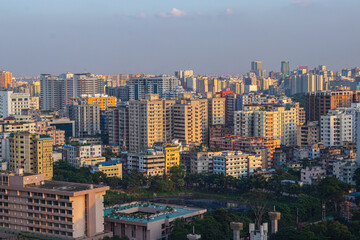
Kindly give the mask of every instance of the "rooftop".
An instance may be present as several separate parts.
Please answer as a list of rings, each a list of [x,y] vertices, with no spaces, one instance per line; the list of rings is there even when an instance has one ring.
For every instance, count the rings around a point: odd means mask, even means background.
[[[205,209],[201,209],[189,208],[185,206],[165,205],[161,204],[149,203],[135,202],[125,204],[104,209],[104,217],[111,219],[117,219],[134,222],[138,222],[147,223],[156,221],[161,220],[167,218],[175,218],[182,217],[188,214],[192,214],[201,211],[206,211]]]
[[[60,191],[73,192],[89,190],[96,188],[100,188],[104,186],[100,185],[86,184],[84,184],[67,182],[53,181],[44,181],[44,185],[30,186],[44,189],[48,189]]]

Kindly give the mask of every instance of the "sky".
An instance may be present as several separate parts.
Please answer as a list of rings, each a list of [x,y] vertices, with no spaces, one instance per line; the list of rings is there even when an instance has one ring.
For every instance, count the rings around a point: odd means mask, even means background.
[[[291,70],[303,65],[313,66],[324,65],[333,70],[339,70],[343,68],[360,66],[359,0],[0,0],[0,70],[12,71],[15,76],[35,76],[42,73],[59,74],[65,72],[91,72],[99,74],[138,73],[159,74],[163,73],[171,74],[180,69],[193,69],[196,74],[242,74],[249,71],[251,61],[258,60],[263,62],[263,69],[280,71],[280,61],[285,60],[290,61]]]

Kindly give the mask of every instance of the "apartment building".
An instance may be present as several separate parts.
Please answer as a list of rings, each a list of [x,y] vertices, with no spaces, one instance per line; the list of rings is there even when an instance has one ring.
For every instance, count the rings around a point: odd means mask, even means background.
[[[70,98],[69,102],[71,103],[73,101],[81,98],[87,101],[87,104],[92,105],[98,105],[100,108],[100,110],[106,110],[110,107],[116,107],[117,98],[113,96],[109,96],[104,94],[84,94],[77,98]]]
[[[177,139],[183,144],[196,144],[207,143],[208,139],[208,99],[182,99],[175,102],[177,103],[172,106],[172,111],[173,121],[172,125],[173,133],[172,135],[173,139]]]
[[[94,165],[100,162],[101,162],[105,161],[105,157],[102,157],[102,145],[98,144],[89,144],[85,141],[81,142],[72,142],[74,143],[68,145],[64,145],[63,150],[63,160],[67,161],[73,166],[77,168],[83,167],[85,165]]]
[[[74,84],[75,88],[75,93],[77,94],[73,96],[75,97],[79,97],[85,94],[91,94],[89,95],[96,94],[104,94],[104,89],[105,85],[104,82],[104,78],[100,77],[97,77],[90,73],[82,73],[78,74],[74,74],[73,77]]]
[[[210,148],[213,149],[219,148],[225,151],[241,151],[254,153],[258,155],[262,156],[262,168],[267,169],[271,168],[273,165],[273,155],[276,148],[280,147],[280,140],[271,138],[255,137],[231,136],[226,137],[210,139]]]
[[[297,108],[284,109],[286,107],[277,107],[273,106],[270,110],[265,109],[259,106],[252,106],[245,110],[235,112],[234,123],[234,131],[235,135],[247,137],[261,137],[279,139],[282,145],[289,146],[296,146],[296,126],[299,121],[299,117],[298,113]]]
[[[226,176],[231,176],[235,178],[238,178],[243,176],[247,176],[253,173],[258,169],[262,169],[262,164],[261,157],[259,156],[248,154],[241,152],[225,151],[227,152],[223,152],[220,156],[215,155],[212,159],[213,163],[213,172],[217,174],[223,174]]]
[[[333,110],[340,107],[350,107],[352,103],[360,103],[360,91],[320,91],[318,92],[312,92],[306,94],[306,121],[320,121],[321,117],[322,116],[327,114],[328,110]]]
[[[304,147],[308,145],[312,145],[318,143],[320,140],[320,125],[317,121],[308,122],[308,123],[304,125],[298,125],[297,128],[297,146],[302,147]]]
[[[179,84],[179,79],[173,76],[163,75],[152,77],[154,76],[148,76],[144,75],[136,78],[132,78],[128,81],[126,83],[129,88],[129,100],[136,100],[145,99],[146,94],[158,94],[160,98],[165,98],[165,93],[169,92],[173,92]]]
[[[320,121],[320,126],[321,131],[320,136],[320,140],[326,147],[335,146],[343,146],[343,142],[351,142],[355,140],[353,130],[354,132],[354,125],[353,114],[345,113],[339,110],[329,110],[327,116],[321,116]]]
[[[129,105],[127,104],[121,104],[114,108],[109,108],[107,111],[107,127],[109,139],[109,144],[114,145],[120,146],[122,150],[127,150],[129,147]]]
[[[130,171],[134,169],[135,169],[147,176],[162,175],[165,173],[165,164],[166,158],[162,151],[148,151],[147,152],[141,153],[129,153],[127,156],[127,170]]]
[[[23,169],[25,173],[43,174],[46,180],[51,180],[53,175],[53,159],[52,154],[53,138],[42,138],[38,135],[27,132],[19,132],[10,134],[8,138],[9,140],[9,170],[13,171],[17,171],[19,169]]]
[[[157,94],[148,94],[145,99],[129,102],[129,152],[136,152],[141,150],[145,150],[152,147],[155,142],[169,142],[172,140],[171,111],[171,107],[175,104],[175,100],[169,100],[159,99]]]
[[[80,137],[93,136],[100,133],[100,107],[97,105],[88,104],[86,100],[82,99],[78,99],[73,101],[68,107],[68,112],[69,118],[75,122],[75,136]]]
[[[48,122],[46,121],[40,121],[36,122],[36,132],[41,135],[49,135],[52,139],[53,137],[53,146],[61,146],[65,144],[65,132],[64,130],[56,129],[56,127],[54,126],[48,126]]]
[[[4,71],[0,71],[0,88],[7,88],[11,86],[12,80],[12,73],[10,72]]]
[[[46,237],[50,239],[101,239],[106,236],[112,236],[112,234],[104,233],[104,218],[103,197],[105,193],[110,188],[104,186],[88,184],[71,183],[67,182],[47,181],[45,177],[41,174],[32,174],[24,173],[20,170],[16,173],[5,171],[0,171],[0,229],[18,233],[27,232],[42,238]]]
[[[224,98],[212,98],[208,99],[208,105],[209,111],[208,109],[209,119],[209,126],[220,125],[225,125],[226,104],[226,99]]]
[[[94,165],[89,166],[92,173],[99,172],[105,173],[107,176],[108,177],[116,177],[122,179],[122,163],[114,162],[115,161],[108,162],[102,161],[104,162],[99,162]]]
[[[0,115],[3,117],[7,117],[11,115],[21,115],[23,109],[30,109],[30,95],[27,93],[13,93],[13,91],[12,91],[2,90],[4,91],[0,91]]]

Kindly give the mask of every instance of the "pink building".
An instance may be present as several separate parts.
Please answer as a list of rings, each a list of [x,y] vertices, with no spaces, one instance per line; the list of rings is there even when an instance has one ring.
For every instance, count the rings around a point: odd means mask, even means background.
[[[306,167],[305,169],[301,169],[301,181],[305,184],[311,184],[316,183],[318,179],[324,178],[326,175],[326,170],[321,168],[320,166],[317,166],[313,167]]]
[[[61,146],[65,144],[65,131],[63,130],[56,129],[56,127],[54,126],[48,126],[47,121],[38,121],[40,122],[36,122],[36,132],[41,135],[48,135],[53,138],[53,145],[56,146]]]
[[[112,236],[112,233],[105,233],[103,213],[104,215],[103,197],[109,187],[98,185],[53,181],[45,181],[43,174],[32,174],[24,173],[21,170],[17,173],[6,171],[0,171],[0,229],[7,230],[15,233],[26,232],[51,239],[83,239],[94,240],[101,239],[106,236]]]

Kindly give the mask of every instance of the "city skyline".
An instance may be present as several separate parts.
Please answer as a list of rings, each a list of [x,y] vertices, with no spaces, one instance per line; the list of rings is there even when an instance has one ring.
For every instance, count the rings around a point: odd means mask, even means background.
[[[0,39],[0,68],[14,73],[15,76],[28,75],[35,76],[45,72],[53,73],[72,72],[91,72],[111,74],[122,73],[172,73],[179,69],[193,69],[196,74],[241,74],[249,71],[251,61],[258,60],[263,62],[263,69],[280,71],[280,61],[289,61],[292,69],[302,65],[316,66],[322,64],[339,71],[344,67],[360,66],[360,61],[357,57],[360,51],[356,43],[358,33],[354,31],[352,23],[359,22],[360,18],[355,12],[360,3],[354,0],[341,1],[307,0],[282,0],[271,2],[260,0],[255,4],[249,1],[206,1],[202,0],[192,1],[168,1],[158,0],[151,2],[140,0],[129,3],[121,0],[95,1],[54,1],[50,3],[38,0],[29,2],[22,0],[16,1],[0,0],[4,12],[0,17],[0,26],[6,34]],[[351,38],[341,36],[345,32],[353,34]]]

